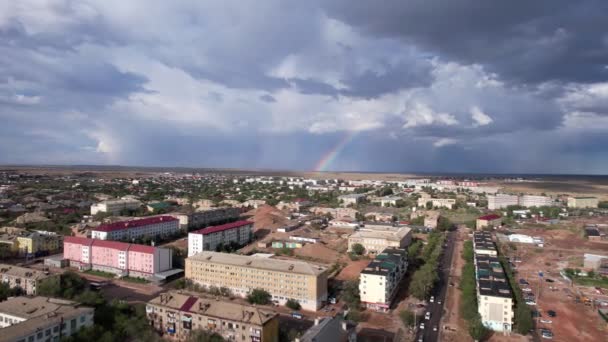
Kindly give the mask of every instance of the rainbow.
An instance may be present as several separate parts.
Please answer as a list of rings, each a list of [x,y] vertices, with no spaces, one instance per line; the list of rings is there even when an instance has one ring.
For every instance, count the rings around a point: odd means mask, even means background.
[[[326,171],[327,169],[336,158],[344,149],[357,135],[360,131],[348,131],[342,139],[338,141],[338,142],[334,147],[324,154],[322,158],[315,164],[314,171],[317,172]]]

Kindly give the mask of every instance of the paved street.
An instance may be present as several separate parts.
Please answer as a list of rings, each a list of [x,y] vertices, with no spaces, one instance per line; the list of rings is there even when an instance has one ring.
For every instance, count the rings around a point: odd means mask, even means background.
[[[447,246],[444,250],[441,260],[439,274],[439,279],[436,284],[435,288],[431,291],[431,295],[435,297],[434,303],[428,303],[427,310],[424,312],[430,312],[431,316],[429,320],[424,320],[423,316],[420,321],[424,322],[425,326],[423,330],[419,330],[416,336],[416,341],[439,341],[440,320],[444,310],[446,296],[451,263],[453,255],[456,232],[450,231],[447,236],[446,241]],[[437,327],[437,331],[434,331],[434,327]],[[418,326],[420,326],[420,322],[418,322]]]

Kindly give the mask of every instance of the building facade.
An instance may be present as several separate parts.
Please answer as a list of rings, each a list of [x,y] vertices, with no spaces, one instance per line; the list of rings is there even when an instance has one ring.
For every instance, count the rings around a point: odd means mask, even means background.
[[[534,207],[551,206],[555,204],[551,198],[551,197],[546,196],[528,195],[524,195],[519,198],[519,205],[525,207]]]
[[[508,206],[512,206],[519,205],[519,197],[515,195],[501,194],[494,195],[487,195],[488,205],[488,210],[493,210],[507,208]]]
[[[43,297],[12,297],[0,303],[0,342],[11,342],[56,341],[70,336],[78,332],[81,328],[93,326],[94,308],[82,306],[72,301]]]
[[[244,220],[217,226],[213,226],[188,233],[188,257],[203,251],[215,251],[220,245],[228,245],[231,243],[235,243],[239,245],[243,245],[248,243],[252,240],[253,232],[253,222]]]
[[[107,213],[113,215],[118,215],[124,210],[137,210],[141,206],[141,202],[137,200],[131,199],[119,199],[115,200],[108,200],[97,203],[91,205],[91,215],[95,215],[100,212]]]
[[[267,342],[278,342],[279,330],[278,314],[273,311],[262,309],[252,306],[242,305],[228,301],[213,300],[172,292],[164,293],[148,302],[146,306],[146,315],[153,327],[162,334],[178,340],[186,340],[193,330],[203,330],[218,334],[228,341]]]
[[[179,220],[171,216],[165,215],[162,216],[150,217],[128,221],[123,221],[100,225],[91,229],[91,237],[95,239],[117,241],[121,240],[126,241],[132,241],[133,239],[144,238],[166,237],[180,232]]]
[[[368,308],[379,311],[388,311],[393,300],[398,291],[400,283],[407,270],[408,263],[407,260],[407,253],[405,249],[387,248],[382,253],[378,254],[374,260],[370,262],[360,274],[359,283],[359,290],[362,304]]]
[[[50,274],[42,271],[13,265],[4,264],[0,264],[0,278],[3,283],[8,285],[11,288],[21,288],[25,294],[33,296],[37,295],[38,289],[42,283],[50,283],[59,284],[59,276]]]
[[[338,199],[344,207],[351,205],[355,205],[359,203],[365,199],[367,195],[363,194],[346,194],[348,195],[343,195],[338,197]]]
[[[411,243],[412,233],[411,229],[406,227],[401,227],[401,228],[386,230],[360,230],[350,235],[348,239],[348,251],[352,251],[353,245],[358,244],[362,245],[365,249],[366,253],[378,254],[387,248],[405,248]]]
[[[99,240],[77,237],[66,237],[64,241],[64,258],[69,261],[70,266],[85,270],[90,269],[113,273],[119,276],[128,276],[144,278],[148,279],[154,277],[154,275],[172,269],[172,249],[112,241]]]
[[[476,229],[491,228],[500,227],[502,224],[502,218],[500,215],[494,214],[490,214],[488,215],[482,216],[477,218],[476,223]]]
[[[283,260],[233,254],[204,251],[186,259],[185,268],[186,278],[196,283],[207,287],[212,286],[229,288],[235,295],[246,297],[252,290],[257,288],[264,289],[272,295],[272,299],[280,304],[285,304],[288,299],[296,299],[304,309],[313,311],[319,309],[327,299],[327,268],[300,261]]]
[[[237,220],[242,212],[242,208],[232,207],[215,207],[211,208],[200,209],[196,211],[188,213],[179,212],[166,214],[177,218],[180,222],[180,227],[185,230],[186,229],[190,230],[205,227],[209,225],[226,223],[227,222]]]
[[[568,197],[567,202],[567,206],[570,208],[597,208],[599,203],[599,202],[598,198],[594,197]]]

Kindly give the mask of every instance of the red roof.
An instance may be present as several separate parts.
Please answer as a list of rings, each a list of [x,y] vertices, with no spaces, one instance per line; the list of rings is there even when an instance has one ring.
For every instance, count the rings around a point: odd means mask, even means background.
[[[483,216],[482,216],[477,219],[484,220],[495,220],[501,218],[501,216],[496,214],[491,214]]]
[[[91,229],[93,230],[98,231],[103,231],[107,232],[139,227],[158,223],[163,222],[178,221],[178,219],[171,216],[158,216],[145,218],[129,221],[121,221],[108,224],[101,225],[96,228]]]
[[[253,222],[245,220],[240,220],[242,221],[238,221],[221,225],[215,226],[211,226],[206,228],[191,232],[192,233],[205,235],[217,232],[233,229],[247,225],[252,224],[253,224]]]
[[[69,236],[65,236],[64,239],[64,243],[70,243],[84,245],[89,245],[92,241],[93,243],[93,239],[91,239],[83,237]]]
[[[181,311],[189,312],[192,307],[196,302],[198,299],[198,298],[190,296],[179,309]]]
[[[135,244],[131,244],[131,245],[129,248],[129,252],[136,252],[149,254],[153,254],[155,250],[155,247],[146,245]]]
[[[129,250],[129,243],[120,242],[116,241],[100,240],[97,239],[93,240],[93,246],[96,247],[101,247],[110,248],[123,251],[127,251],[128,248]]]

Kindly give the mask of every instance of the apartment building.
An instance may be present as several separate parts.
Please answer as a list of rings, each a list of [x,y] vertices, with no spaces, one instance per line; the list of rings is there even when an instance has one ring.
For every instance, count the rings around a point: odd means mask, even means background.
[[[391,303],[398,291],[400,283],[407,270],[408,263],[407,260],[407,253],[405,249],[390,248],[386,248],[382,253],[378,254],[374,260],[370,262],[360,274],[359,283],[359,289],[362,304],[371,309],[384,312],[389,310]]]
[[[340,342],[356,342],[356,324],[345,320],[339,315],[332,317],[326,317],[316,318],[313,326],[306,330],[302,336],[295,339],[295,342],[319,342],[323,341]]]
[[[474,253],[477,255],[487,255],[496,257],[498,255],[496,247],[492,239],[492,236],[490,232],[481,231],[479,232],[475,232],[473,238],[473,243]]]
[[[452,209],[456,203],[456,199],[442,198],[436,198],[422,197],[418,199],[418,206],[421,207],[425,207],[429,202],[431,203],[433,208],[441,208]]]
[[[6,284],[11,288],[21,288],[26,295],[36,295],[37,291],[41,284],[50,283],[59,284],[59,275],[52,275],[42,271],[13,265],[4,264],[0,264],[0,278],[2,283]]]
[[[64,244],[64,251],[63,258],[69,261],[70,266],[85,270],[90,269],[113,273],[119,276],[129,276],[149,279],[161,273],[172,269],[172,249],[112,241],[101,240],[78,237],[65,237]]]
[[[253,306],[243,305],[228,301],[220,301],[182,294],[175,291],[161,294],[147,303],[146,308],[147,317],[151,324],[156,330],[177,340],[186,340],[192,331],[203,330],[220,335],[227,341],[272,342],[278,342],[279,328],[278,316],[276,312],[259,308]]]
[[[327,268],[300,261],[275,259],[224,253],[204,251],[186,259],[185,266],[185,277],[203,286],[227,287],[236,295],[244,297],[252,290],[258,288],[264,289],[272,295],[272,299],[282,305],[289,299],[296,299],[304,309],[314,311],[321,307],[327,299]]]
[[[338,197],[338,200],[343,204],[341,205],[345,207],[351,205],[355,205],[361,202],[366,198],[366,194],[348,194],[346,195],[342,195]]]
[[[237,220],[242,212],[242,208],[232,207],[216,207],[212,208],[208,208],[200,209],[196,211],[188,213],[182,212],[172,213],[166,214],[178,219],[180,224],[180,228],[185,230],[186,229],[190,230],[204,227],[209,225],[227,223],[225,222]]]
[[[358,231],[350,235],[348,239],[348,251],[352,251],[353,244],[361,244],[365,249],[366,253],[378,254],[387,248],[405,248],[411,243],[412,233],[411,229],[407,227],[401,227],[399,228],[388,229],[362,230]]]
[[[149,217],[128,221],[121,221],[107,224],[103,224],[91,229],[91,237],[95,239],[118,241],[116,240],[131,241],[134,239],[149,237],[147,238],[164,237],[169,236],[180,232],[179,220],[171,216],[165,215],[161,216]]]
[[[124,210],[137,210],[141,206],[141,202],[137,200],[131,199],[118,199],[114,200],[108,200],[97,203],[91,205],[91,215],[95,215],[100,212],[107,213],[114,215],[118,215]]]
[[[86,307],[72,301],[43,297],[12,297],[0,303],[0,342],[19,342],[58,341],[74,334],[82,328],[93,326],[94,308]]]
[[[215,226],[208,227],[203,229],[191,232],[188,235],[188,256],[191,256],[203,251],[215,251],[220,245],[228,245],[231,243],[235,243],[242,245],[249,243],[252,239],[253,233],[253,222],[244,220],[231,223]]]
[[[475,262],[478,308],[482,323],[488,328],[494,331],[510,332],[512,329],[514,314],[513,308],[514,302],[511,290],[503,269],[497,257],[486,255],[475,254]]]
[[[554,205],[554,203],[551,197],[546,196],[528,195],[524,195],[519,198],[519,205],[525,207],[533,207],[550,206]]]
[[[494,214],[489,214],[477,218],[476,223],[476,229],[491,228],[500,227],[502,224],[502,218],[500,215]]]
[[[597,208],[599,203],[599,201],[597,197],[568,197],[567,202],[567,206],[570,208]]]
[[[33,256],[49,254],[60,250],[61,246],[62,236],[55,234],[47,234],[42,231],[29,231],[21,228],[3,227],[0,232],[0,245],[5,246],[8,251],[15,256]]]
[[[497,194],[495,195],[487,195],[488,205],[488,210],[494,210],[506,208],[513,205],[519,205],[519,197],[515,195],[501,194]]]

